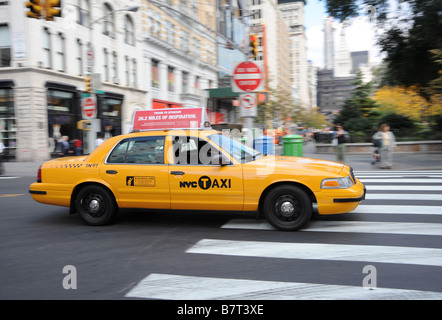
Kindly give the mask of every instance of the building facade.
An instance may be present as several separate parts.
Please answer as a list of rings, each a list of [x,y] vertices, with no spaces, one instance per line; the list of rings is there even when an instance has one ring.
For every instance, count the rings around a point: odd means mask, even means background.
[[[154,109],[176,107],[196,107],[207,106],[207,94],[205,89],[217,87],[217,79],[218,75],[217,62],[216,7],[208,2],[184,1],[172,0],[165,4],[160,1],[145,1],[142,10],[142,31],[145,40],[143,54],[146,64],[145,68],[147,76],[147,105]]]
[[[333,18],[331,17],[325,17],[324,20],[324,30],[323,28],[324,36],[324,69],[329,70],[333,69],[334,67],[334,53],[335,55],[334,49],[335,51],[334,44],[334,35],[335,29],[333,23]]]
[[[307,59],[307,42],[304,24],[304,12],[305,0],[278,0],[279,8],[289,33],[289,51],[290,71],[289,75],[293,93],[296,98],[295,100],[297,104],[303,107],[312,107],[309,89],[308,62]],[[283,39],[286,43],[287,39]]]
[[[101,2],[103,1],[66,0],[64,4],[65,17],[50,21],[26,17],[26,7],[23,1],[5,1],[0,6],[0,24],[4,33],[10,38],[6,44],[10,51],[10,60],[2,65],[0,69],[0,86],[8,98],[8,114],[0,114],[0,118],[7,133],[2,133],[2,139],[7,147],[6,157],[20,161],[43,160],[59,153],[61,136],[83,140],[84,131],[77,129],[77,123],[82,119],[81,110],[81,103],[85,88],[85,77],[90,73],[91,63],[95,62],[94,71],[101,74],[101,90],[97,97],[97,116],[101,121],[97,130],[104,134],[115,135],[124,131],[124,124],[130,117],[126,111],[136,106],[145,106],[144,79],[138,68],[142,61],[140,32],[137,28],[137,12],[112,12],[126,4],[119,1]]]
[[[289,36],[287,25],[283,20],[282,14],[279,8],[277,0],[249,0],[250,22],[250,28],[252,32],[257,34],[259,41],[257,60],[263,60],[267,73],[267,84],[270,89],[288,94],[292,94],[292,84],[290,80],[288,70],[290,70],[290,52],[289,48],[290,44],[288,40]]]
[[[93,125],[94,134],[107,137],[129,132],[135,110],[157,108],[207,106],[207,88],[217,88],[218,80],[216,21],[216,8],[210,0],[206,2],[174,0],[167,1],[125,0],[63,0],[63,17],[56,17],[54,21],[26,17],[27,8],[24,1],[0,1],[0,46],[1,52],[0,79],[0,139],[6,146],[6,158],[20,161],[43,160],[59,155],[61,136],[84,141],[88,150],[93,149],[91,140],[85,137],[91,134],[77,127],[82,118],[82,100],[91,94],[87,92],[85,78],[92,75],[96,101],[97,118]]]

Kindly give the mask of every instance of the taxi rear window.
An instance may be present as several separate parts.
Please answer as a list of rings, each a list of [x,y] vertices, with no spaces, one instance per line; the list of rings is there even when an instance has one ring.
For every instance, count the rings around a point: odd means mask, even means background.
[[[154,137],[142,137],[127,139],[120,141],[111,152],[108,157],[106,163],[111,164],[119,163],[134,164],[164,164],[164,146],[165,136],[160,137],[156,136]]]

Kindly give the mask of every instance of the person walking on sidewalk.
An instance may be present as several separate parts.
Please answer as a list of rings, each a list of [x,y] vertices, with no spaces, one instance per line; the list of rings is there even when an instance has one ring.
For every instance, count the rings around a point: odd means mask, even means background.
[[[381,140],[380,145],[379,151],[380,157],[380,169],[391,169],[393,164],[393,150],[396,144],[396,140],[394,134],[390,130],[390,126],[387,124],[382,124],[379,131],[373,136],[373,140]]]
[[[334,133],[333,137],[334,143],[332,144],[336,145],[337,156],[337,160],[340,162],[344,162],[345,148],[345,143],[347,142],[348,136],[348,132],[343,129],[342,125],[338,124],[336,126],[337,131]]]
[[[4,168],[3,159],[4,149],[6,148],[4,144],[0,141],[0,175],[3,175],[5,172]]]

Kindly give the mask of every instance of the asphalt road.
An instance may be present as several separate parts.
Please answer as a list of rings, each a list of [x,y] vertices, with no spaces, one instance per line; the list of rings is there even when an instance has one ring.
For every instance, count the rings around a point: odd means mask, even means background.
[[[271,299],[442,299],[442,201],[440,194],[442,171],[430,174],[415,172],[402,173],[389,171],[390,178],[384,172],[358,173],[366,177],[370,197],[361,204],[361,212],[326,217],[312,223],[306,231],[284,232],[273,230],[263,221],[256,221],[252,216],[226,213],[154,213],[124,211],[116,224],[103,227],[84,226],[76,215],[69,215],[67,208],[43,205],[32,201],[27,189],[35,177],[1,177],[0,182],[0,299],[82,299],[248,299],[252,300]],[[373,291],[362,288],[369,275],[376,275]],[[67,289],[74,282],[77,288]],[[424,195],[430,197],[425,200],[419,198]],[[375,268],[364,270],[368,265]]]

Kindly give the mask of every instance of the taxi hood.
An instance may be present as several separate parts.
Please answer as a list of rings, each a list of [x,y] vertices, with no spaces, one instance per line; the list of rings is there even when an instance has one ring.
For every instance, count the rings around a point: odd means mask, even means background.
[[[288,171],[292,170],[301,171],[319,171],[323,173],[327,172],[330,174],[335,175],[340,174],[343,169],[346,165],[337,162],[319,159],[299,157],[285,156],[281,156],[267,155],[253,162],[255,165],[269,168],[273,166],[277,170]]]

